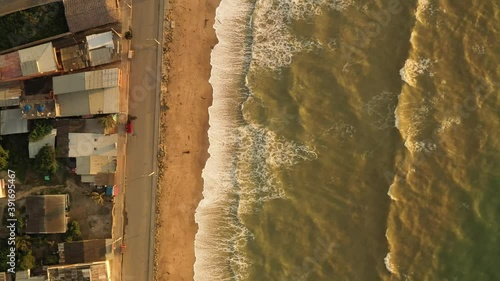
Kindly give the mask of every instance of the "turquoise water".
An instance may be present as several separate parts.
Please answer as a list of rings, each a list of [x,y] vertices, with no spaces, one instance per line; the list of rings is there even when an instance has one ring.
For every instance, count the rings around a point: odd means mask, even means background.
[[[217,10],[215,26],[219,42],[212,52],[212,73],[210,81],[214,90],[214,101],[210,111],[210,157],[203,173],[204,193],[195,217],[199,227],[195,243],[195,280],[427,280],[431,281],[500,280],[496,265],[500,259],[500,191],[498,128],[498,91],[500,83],[498,61],[499,1],[458,1],[264,0],[223,0]]]

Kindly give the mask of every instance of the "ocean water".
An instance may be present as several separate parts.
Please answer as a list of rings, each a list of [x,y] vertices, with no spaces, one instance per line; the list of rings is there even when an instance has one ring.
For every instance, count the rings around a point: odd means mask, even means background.
[[[198,206],[195,219],[199,226],[195,244],[196,262],[194,266],[196,281],[259,280],[391,281],[396,280],[433,281],[500,281],[500,235],[499,102],[500,70],[499,63],[500,1],[388,0],[222,0],[217,10],[215,28],[219,42],[211,52],[213,104],[210,108],[209,158],[203,172],[204,184],[203,199]]]

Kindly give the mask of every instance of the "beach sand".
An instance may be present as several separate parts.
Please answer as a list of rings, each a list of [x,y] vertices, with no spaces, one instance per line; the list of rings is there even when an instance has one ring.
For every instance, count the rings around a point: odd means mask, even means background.
[[[159,162],[159,190],[157,206],[157,224],[155,258],[155,280],[193,280],[194,273],[193,266],[195,261],[194,248],[194,240],[198,227],[194,220],[195,209],[202,198],[203,181],[201,175],[208,156],[208,108],[212,102],[212,88],[208,82],[210,75],[210,52],[217,42],[213,25],[218,0],[186,1],[171,1],[171,11],[166,16],[164,40],[164,66],[163,75],[167,74],[162,90],[162,105],[160,138],[161,142]],[[175,28],[170,29],[169,19],[175,20]],[[168,93],[164,90],[168,86]]]

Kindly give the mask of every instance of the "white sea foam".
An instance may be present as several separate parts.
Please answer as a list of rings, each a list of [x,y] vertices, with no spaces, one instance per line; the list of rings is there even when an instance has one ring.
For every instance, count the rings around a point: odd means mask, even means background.
[[[392,263],[391,258],[391,253],[389,252],[384,259],[384,262],[386,267],[389,272],[393,274],[397,274],[397,269],[395,265],[395,264]]]
[[[389,128],[394,126],[395,122],[397,128],[397,123],[395,119],[396,112],[395,114],[397,104],[398,94],[387,91],[384,91],[379,94],[371,98],[364,106],[371,117],[375,119],[375,120],[372,124],[375,128],[380,130]]]
[[[213,88],[213,105],[209,108],[210,126],[208,133],[210,144],[208,151],[210,155],[202,174],[204,181],[203,199],[196,209],[195,219],[199,228],[195,238],[195,249],[196,261],[194,267],[194,280],[206,281],[243,280],[247,278],[248,267],[252,264],[241,250],[254,237],[246,227],[241,215],[255,211],[257,205],[273,199],[286,197],[285,188],[275,173],[287,169],[301,161],[316,158],[314,150],[304,145],[284,139],[262,127],[251,124],[241,119],[242,102],[248,95],[242,81],[251,59],[260,59],[253,57],[250,34],[248,30],[253,7],[246,0],[222,0],[216,14],[215,28],[219,43],[214,47],[211,57],[212,71],[210,81]],[[278,56],[272,65],[282,65],[283,57]],[[259,12],[255,12],[253,16],[259,18]]]
[[[430,59],[421,58],[417,60],[409,59],[405,60],[405,65],[400,69],[400,73],[401,79],[410,85],[414,87],[416,86],[417,78],[422,75],[427,74],[430,76],[434,75],[431,71],[432,63]]]

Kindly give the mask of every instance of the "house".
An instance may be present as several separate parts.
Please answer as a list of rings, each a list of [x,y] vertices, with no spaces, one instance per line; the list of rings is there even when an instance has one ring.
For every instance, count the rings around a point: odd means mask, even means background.
[[[28,147],[29,152],[29,156],[31,159],[35,158],[39,151],[45,146],[50,146],[54,148],[55,148],[55,144],[57,133],[57,129],[52,129],[51,133],[44,137],[40,140],[35,142],[29,142]]]
[[[17,134],[28,133],[28,121],[22,118],[21,108],[15,109],[0,110],[0,135],[6,135]]]
[[[54,118],[60,115],[60,110],[58,105],[55,99],[48,97],[46,98],[24,100],[20,101],[19,106],[21,110],[22,118],[27,119],[41,119]]]
[[[67,47],[59,49],[63,68],[66,71],[71,71],[90,67],[89,55],[86,44],[81,44]]]
[[[121,59],[120,52],[120,37],[116,33],[112,31],[90,35],[86,37],[88,49],[90,64],[91,66],[95,66],[107,64]]]
[[[107,261],[89,263],[81,264],[51,266],[47,268],[47,281],[102,281],[110,281],[110,273],[109,262]]]
[[[51,42],[39,45],[17,51],[0,56],[0,81],[24,80],[39,76],[46,75],[52,73],[56,73],[60,68],[57,62],[56,53],[54,48]]]
[[[86,133],[69,133],[68,135],[69,141],[68,150],[68,157],[79,157],[96,155],[103,156],[117,156],[117,148],[118,134],[107,135]]]
[[[20,81],[12,81],[14,82],[9,82],[0,84],[0,107],[18,106],[22,92],[22,88],[21,83]]]
[[[66,215],[68,196],[66,195],[40,195],[36,196],[30,196],[26,197],[26,215],[27,215],[25,223],[27,234],[40,234],[63,233],[67,232],[67,219]]]
[[[81,175],[81,181],[86,182],[95,183],[95,176],[102,174],[114,174],[116,171],[117,162],[116,161],[116,157],[108,156],[97,156],[96,155],[92,156],[76,157],[76,174]]]
[[[43,276],[31,276],[30,270],[28,270],[24,271],[16,272],[15,279],[17,281],[45,281],[45,277]]]
[[[70,32],[74,33],[90,29],[112,23],[117,23],[120,19],[120,8],[117,1],[113,0],[89,0],[85,1],[77,0],[63,0],[66,19]]]
[[[96,239],[92,240],[88,240],[72,242],[60,243],[58,244],[59,264],[77,264],[98,262],[107,260],[107,255],[112,254],[112,243],[111,239]]]
[[[121,69],[113,68],[115,69],[108,69],[78,73],[55,77],[53,79],[53,91],[60,111],[59,116],[63,117],[88,115],[117,113],[119,110],[119,103],[121,80]]]

